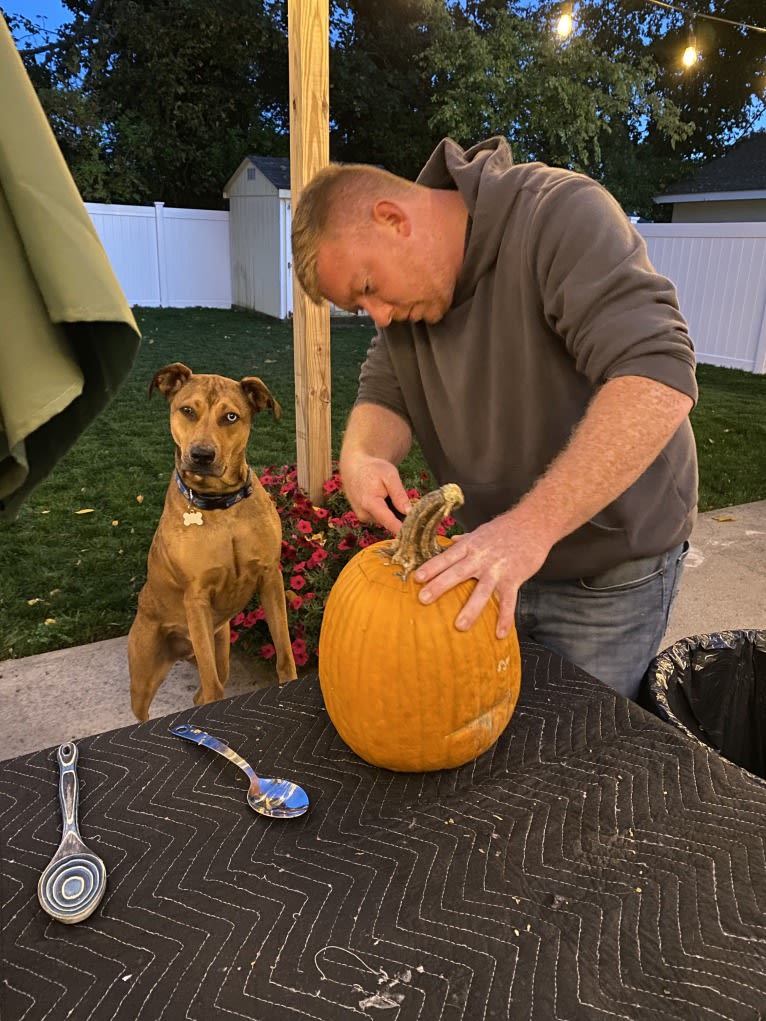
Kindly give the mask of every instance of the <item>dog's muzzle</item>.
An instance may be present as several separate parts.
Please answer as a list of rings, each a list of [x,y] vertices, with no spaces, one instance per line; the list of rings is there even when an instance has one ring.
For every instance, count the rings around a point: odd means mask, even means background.
[[[196,444],[189,448],[188,454],[184,460],[184,470],[196,473],[202,475],[207,475],[214,474],[214,467],[216,459],[216,448],[209,446],[200,444]]]

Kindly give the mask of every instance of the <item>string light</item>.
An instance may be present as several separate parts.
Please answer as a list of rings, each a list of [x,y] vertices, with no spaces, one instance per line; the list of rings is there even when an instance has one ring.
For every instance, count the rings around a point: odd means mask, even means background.
[[[729,19],[716,15],[693,11],[685,7],[675,5],[664,0],[646,0],[651,4],[696,18],[700,18],[719,22],[735,26],[743,29],[747,31],[766,33],[766,27],[750,23],[742,22]]]
[[[689,30],[689,39],[688,44],[683,53],[681,60],[683,65],[687,70],[692,68],[697,62],[700,57],[700,55],[697,49],[696,40],[694,30],[694,22],[692,21]]]
[[[766,27],[751,23],[737,21],[720,16],[691,10],[682,6],[662,0],[645,0],[649,3],[677,13],[683,14],[692,19],[701,18],[731,25],[742,29],[746,32],[766,33]],[[555,26],[555,32],[561,40],[567,39],[574,30],[573,4],[569,3],[563,8]],[[681,61],[685,68],[690,69],[701,59],[701,55],[697,47],[693,29],[689,37],[689,42],[682,54]]]
[[[573,30],[573,19],[571,13],[562,13],[557,21],[555,30],[560,39],[567,39],[571,34]]]
[[[694,66],[694,65],[698,60],[700,56],[697,50],[694,42],[690,42],[684,51],[682,57],[682,64],[688,69]]]
[[[572,5],[567,5],[562,11],[556,23],[555,30],[559,38],[563,40],[567,38],[572,34],[574,27],[573,9]]]

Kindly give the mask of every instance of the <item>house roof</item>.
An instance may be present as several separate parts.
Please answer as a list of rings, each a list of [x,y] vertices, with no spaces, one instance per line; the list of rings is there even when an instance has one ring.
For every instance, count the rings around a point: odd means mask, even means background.
[[[760,131],[741,139],[724,155],[707,163],[692,177],[675,183],[655,198],[655,202],[693,201],[704,196],[722,199],[753,197],[766,197],[766,131]]]
[[[289,190],[291,186],[290,177],[290,162],[289,157],[262,157],[252,155],[248,157],[250,163],[259,169],[270,182],[277,188],[281,190]]]

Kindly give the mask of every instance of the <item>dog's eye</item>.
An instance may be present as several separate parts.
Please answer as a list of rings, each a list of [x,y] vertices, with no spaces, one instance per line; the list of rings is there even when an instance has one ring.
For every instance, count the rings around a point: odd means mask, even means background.
[[[195,418],[194,410],[189,406],[182,406],[179,410],[185,417],[190,418]]]
[[[225,421],[230,424],[236,423],[241,418],[238,414],[234,412],[228,412],[225,416]]]

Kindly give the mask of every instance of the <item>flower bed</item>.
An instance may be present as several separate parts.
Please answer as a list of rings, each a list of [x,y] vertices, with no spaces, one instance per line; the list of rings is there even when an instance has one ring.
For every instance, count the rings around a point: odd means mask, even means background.
[[[331,476],[324,484],[325,504],[316,507],[298,486],[296,465],[278,467],[270,467],[260,476],[260,481],[275,503],[282,522],[282,568],[287,602],[288,620],[296,666],[300,669],[316,664],[320,629],[324,604],[336,577],[349,560],[359,549],[391,536],[385,529],[361,524],[344,497],[336,465]],[[257,594],[250,605],[231,621],[231,641],[247,652],[264,660],[271,660],[276,654]],[[414,479],[403,478],[409,496],[412,501],[435,486],[428,472],[422,472]],[[440,533],[451,536],[460,530],[453,518],[446,518],[439,529]]]

